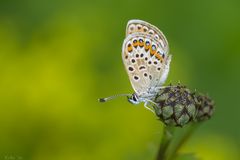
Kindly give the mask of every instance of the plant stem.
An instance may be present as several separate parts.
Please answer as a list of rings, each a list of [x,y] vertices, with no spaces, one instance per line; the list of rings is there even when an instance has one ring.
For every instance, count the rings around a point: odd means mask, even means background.
[[[195,130],[199,125],[201,123],[194,123],[190,124],[190,125],[186,133],[182,136],[180,140],[177,144],[172,151],[172,154],[170,154],[169,159],[170,160],[174,160],[172,159],[176,158],[177,154],[179,150],[187,141],[191,136]]]
[[[168,126],[164,126],[163,131],[163,135],[161,141],[160,146],[156,160],[166,160],[167,156],[166,155],[167,150],[172,138],[173,132],[173,128],[172,128]]]

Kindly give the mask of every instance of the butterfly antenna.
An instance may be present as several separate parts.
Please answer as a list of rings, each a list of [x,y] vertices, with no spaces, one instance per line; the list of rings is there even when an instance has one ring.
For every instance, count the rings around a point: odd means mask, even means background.
[[[120,95],[115,95],[104,98],[99,98],[98,101],[101,102],[106,102],[110,100],[114,99],[118,97],[124,96],[128,97],[126,96],[132,96],[132,94],[118,94]]]

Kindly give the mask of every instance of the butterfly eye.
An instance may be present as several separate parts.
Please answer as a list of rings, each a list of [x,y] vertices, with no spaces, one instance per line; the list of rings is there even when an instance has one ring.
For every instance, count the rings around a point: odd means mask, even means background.
[[[134,95],[132,98],[135,102],[136,100],[135,96]]]
[[[134,93],[132,96],[132,100],[136,102],[137,100],[138,102],[138,99],[136,95]]]

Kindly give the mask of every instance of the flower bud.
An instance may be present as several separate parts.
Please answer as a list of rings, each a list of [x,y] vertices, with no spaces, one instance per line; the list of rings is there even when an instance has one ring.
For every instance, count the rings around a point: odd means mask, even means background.
[[[193,94],[185,86],[178,84],[180,85],[174,86],[167,86],[162,88],[159,92],[154,101],[157,104],[153,106],[153,107],[157,116],[159,117],[161,121],[165,123],[166,125],[179,126],[183,126],[190,122],[190,121],[194,120],[197,113],[197,109],[195,103],[195,98]]]
[[[207,120],[211,118],[213,114],[214,110],[214,102],[210,97],[203,95],[196,95],[197,102],[196,105],[198,111],[196,116],[196,120],[199,121]]]

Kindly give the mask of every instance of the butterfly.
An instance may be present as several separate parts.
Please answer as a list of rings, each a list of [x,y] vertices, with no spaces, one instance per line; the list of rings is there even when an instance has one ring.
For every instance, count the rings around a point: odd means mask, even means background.
[[[159,29],[153,25],[145,21],[141,20],[137,20],[129,20],[126,27],[126,36],[123,43],[122,48],[122,60],[124,65],[134,92],[133,94],[121,94],[117,96],[127,96],[130,103],[135,104],[139,104],[140,102],[144,102],[144,106],[149,109],[148,104],[154,103],[154,99],[158,93],[165,81],[168,75],[171,59],[171,55],[168,54],[169,48],[167,40],[163,33]],[[109,100],[115,98],[116,96],[113,96],[99,99],[101,103]]]

